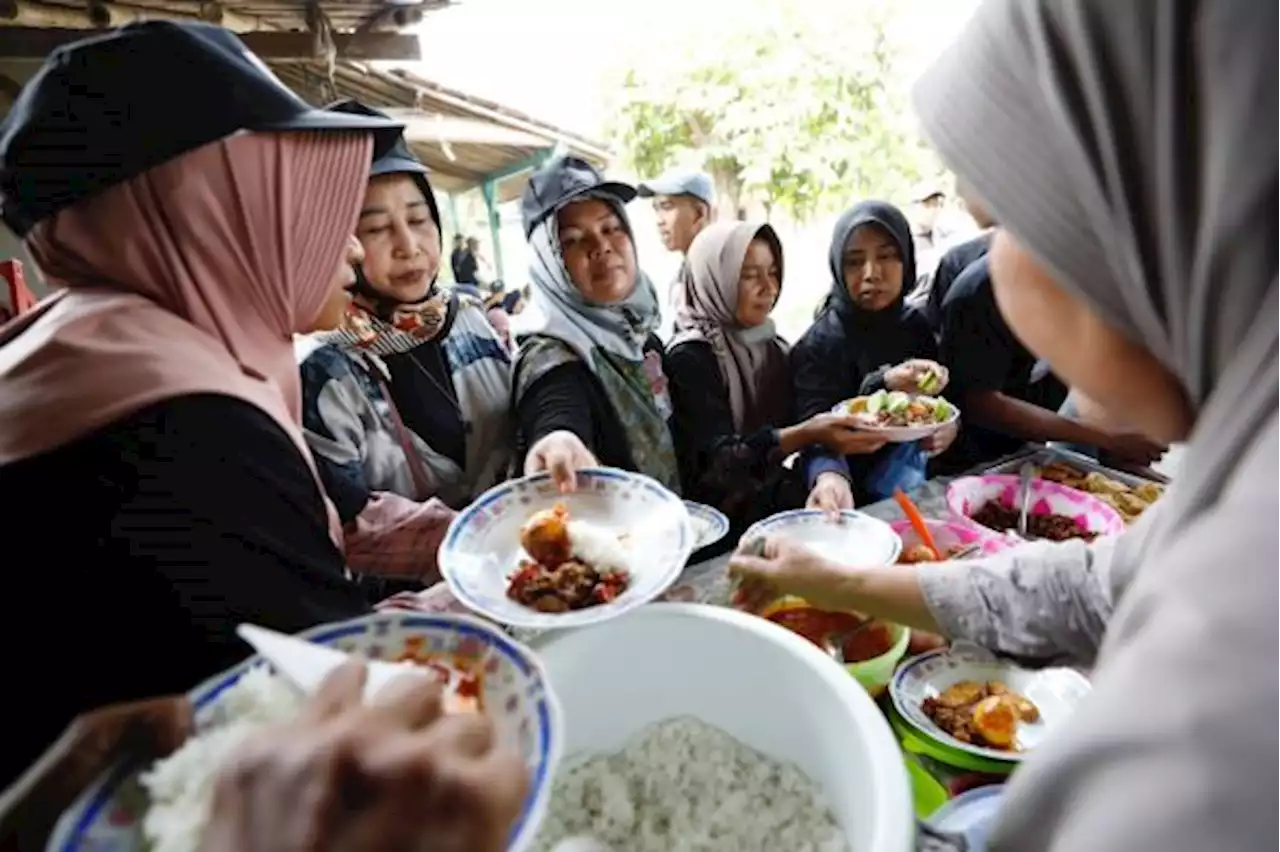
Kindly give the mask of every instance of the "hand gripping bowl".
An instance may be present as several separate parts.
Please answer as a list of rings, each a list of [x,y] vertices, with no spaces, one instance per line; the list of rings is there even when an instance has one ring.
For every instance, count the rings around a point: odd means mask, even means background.
[[[677,580],[698,540],[688,510],[680,498],[654,480],[638,474],[608,468],[579,469],[576,492],[561,494],[547,473],[506,482],[489,490],[457,515],[449,527],[439,553],[440,571],[454,597],[469,609],[502,624],[529,629],[578,627],[610,619],[659,597]],[[507,597],[508,578],[516,571],[524,554],[519,531],[531,514],[563,503],[572,518],[593,523],[597,528],[617,535],[627,557],[631,579],[628,588],[609,603],[558,613],[539,612]]]
[[[494,721],[499,739],[522,752],[529,770],[530,788],[508,843],[509,852],[527,849],[538,831],[548,806],[551,778],[562,753],[563,733],[560,706],[549,686],[543,666],[532,652],[496,627],[469,616],[383,612],[339,623],[322,625],[298,634],[302,638],[375,659],[394,660],[409,651],[419,660],[453,656],[484,661],[483,704]],[[85,852],[92,850],[115,852],[146,849],[141,825],[150,803],[137,778],[139,772],[117,767],[98,780],[63,814],[46,848],[47,852]],[[189,693],[194,707],[197,730],[203,731],[228,721],[230,688],[254,668],[268,666],[260,657],[256,656],[200,684]]]
[[[914,848],[913,803],[902,755],[886,719],[868,695],[819,649],[783,628],[762,619],[728,609],[695,604],[658,603],[588,630],[551,634],[536,645],[566,717],[565,756],[617,752],[629,738],[654,724],[673,717],[693,716],[772,758],[793,762],[824,791],[852,852],[900,852]]]
[[[1057,514],[1075,519],[1078,525],[1101,536],[1118,535],[1125,530],[1124,520],[1116,510],[1095,496],[1051,481],[1036,478],[1030,480],[1031,496],[1029,514]],[[949,510],[956,519],[988,534],[1005,535],[1003,531],[991,530],[974,522],[970,516],[992,499],[997,500],[1007,508],[1016,508],[1020,479],[1017,475],[989,474],[957,478],[947,486],[946,499]]]

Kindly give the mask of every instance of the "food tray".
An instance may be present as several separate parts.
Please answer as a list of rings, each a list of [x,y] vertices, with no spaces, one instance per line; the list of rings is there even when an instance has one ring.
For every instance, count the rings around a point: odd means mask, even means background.
[[[1018,474],[1022,465],[1028,461],[1038,465],[1044,465],[1055,461],[1068,464],[1087,473],[1096,472],[1116,481],[1134,487],[1150,483],[1166,487],[1169,482],[1154,478],[1149,478],[1122,471],[1103,465],[1088,456],[1056,447],[1034,445],[1030,451],[1025,451],[977,472],[984,474]]]

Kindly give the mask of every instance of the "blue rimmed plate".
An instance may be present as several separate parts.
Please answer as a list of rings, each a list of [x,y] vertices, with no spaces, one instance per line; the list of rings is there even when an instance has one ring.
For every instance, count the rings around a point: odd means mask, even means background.
[[[802,509],[783,512],[756,523],[743,535],[743,542],[767,536],[785,537],[804,545],[825,558],[841,564],[860,566],[876,566],[894,564],[902,550],[902,540],[888,523],[856,510],[844,510],[836,520],[819,510]]]
[[[657,598],[677,580],[696,544],[692,520],[680,498],[657,482],[642,475],[609,468],[592,468],[577,471],[577,491],[562,495],[547,473],[506,482],[488,491],[456,516],[447,532],[438,558],[442,576],[456,599],[471,610],[500,623],[519,628],[540,629],[578,627],[611,619]],[[520,528],[534,512],[550,509],[559,503],[567,507],[570,518],[590,522],[599,529],[616,535],[624,550],[631,579],[629,587],[612,602],[562,613],[541,613],[506,597],[507,582],[525,556],[520,543]]]
[[[344,622],[319,626],[297,635],[312,641],[375,659],[396,660],[408,654],[420,661],[469,659],[483,665],[483,708],[494,721],[500,741],[524,755],[531,785],[521,814],[514,825],[507,850],[517,852],[530,848],[548,808],[552,777],[562,755],[564,736],[561,710],[541,663],[530,649],[510,638],[497,627],[468,616],[381,612]],[[51,852],[130,852],[147,848],[141,824],[151,804],[135,773],[117,767],[98,780],[62,816],[46,849]],[[257,667],[270,667],[257,655],[201,684],[189,693],[194,707],[197,731],[207,731],[227,723],[234,687],[246,673]]]
[[[717,543],[729,532],[730,524],[728,519],[723,513],[711,506],[690,501],[683,501],[693,523],[695,538],[694,550],[699,550]]]
[[[898,668],[889,690],[894,708],[905,723],[921,735],[945,747],[984,759],[1014,763],[1020,762],[1055,729],[1068,720],[1091,691],[1091,682],[1077,671],[1066,668],[1025,669],[969,642],[955,642],[951,647],[923,653]],[[1017,751],[997,749],[960,741],[939,727],[925,713],[922,706],[926,698],[935,698],[948,688],[962,681],[985,683],[995,681],[1024,696],[1036,705],[1039,718],[1036,722],[1018,724]]]

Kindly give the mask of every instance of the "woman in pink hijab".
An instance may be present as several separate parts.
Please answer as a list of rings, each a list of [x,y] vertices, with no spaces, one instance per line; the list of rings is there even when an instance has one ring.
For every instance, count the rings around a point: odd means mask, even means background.
[[[26,87],[0,129],[0,185],[5,223],[20,235],[57,293],[0,330],[0,481],[7,543],[3,622],[14,683],[43,682],[10,709],[16,714],[0,785],[12,778],[81,711],[116,701],[181,692],[247,655],[233,628],[244,620],[290,632],[363,613],[363,600],[346,576],[340,536],[299,426],[300,389],[291,336],[341,319],[354,251],[351,239],[375,146],[394,124],[314,111],[281,85],[228,33],[216,27],[154,23],[130,27],[56,51]],[[180,103],[150,94],[146,80],[178,64],[194,91]]]

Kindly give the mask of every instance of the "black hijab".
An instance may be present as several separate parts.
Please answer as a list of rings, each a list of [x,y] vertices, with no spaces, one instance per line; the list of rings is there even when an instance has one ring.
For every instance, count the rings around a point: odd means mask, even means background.
[[[868,329],[884,325],[894,326],[899,322],[903,312],[908,285],[916,279],[916,263],[910,225],[902,212],[889,202],[871,200],[858,203],[844,212],[836,222],[828,255],[833,284],[828,300],[828,308],[835,311],[843,322],[853,329]],[[867,311],[857,306],[849,293],[844,274],[843,256],[847,242],[854,231],[864,225],[878,226],[894,240],[902,260],[902,290],[894,303],[881,311]]]

